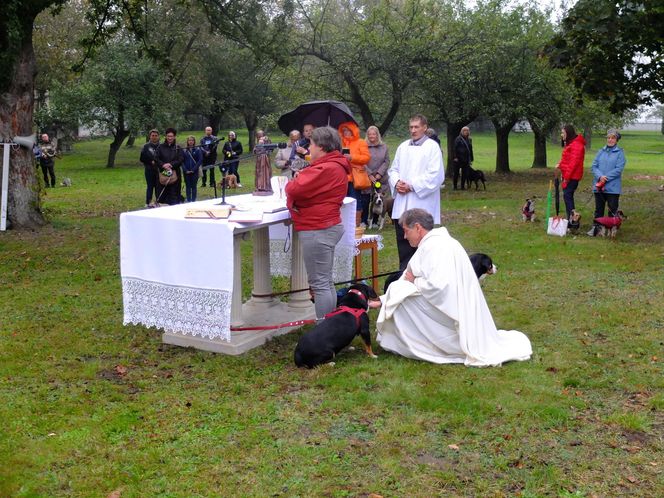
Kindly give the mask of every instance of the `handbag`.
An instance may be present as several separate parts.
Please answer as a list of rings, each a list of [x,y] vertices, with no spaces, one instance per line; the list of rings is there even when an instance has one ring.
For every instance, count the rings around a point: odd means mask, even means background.
[[[552,235],[563,237],[567,234],[568,220],[564,218],[557,216],[548,218],[547,234]]]
[[[364,190],[370,188],[372,184],[366,171],[364,167],[361,168],[351,167],[351,171],[353,187],[357,190]]]
[[[170,170],[159,170],[159,182],[162,186],[166,186],[172,184],[176,182],[178,178],[176,171],[174,169]],[[170,175],[164,174],[168,171],[172,172]]]

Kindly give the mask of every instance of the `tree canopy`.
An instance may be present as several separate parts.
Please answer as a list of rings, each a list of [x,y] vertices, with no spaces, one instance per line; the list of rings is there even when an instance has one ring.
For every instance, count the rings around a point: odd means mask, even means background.
[[[554,66],[568,69],[572,80],[580,92],[607,101],[612,112],[618,113],[664,97],[664,0],[579,0],[563,19],[560,32],[552,41],[547,50]]]

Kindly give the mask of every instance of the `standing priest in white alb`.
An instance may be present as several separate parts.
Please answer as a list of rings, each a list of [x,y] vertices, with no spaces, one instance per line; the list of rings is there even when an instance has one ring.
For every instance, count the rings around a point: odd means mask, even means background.
[[[395,228],[400,268],[402,272],[417,248],[411,246],[404,238],[403,230],[397,221],[403,212],[412,208],[421,208],[432,214],[435,224],[440,224],[440,188],[444,181],[445,172],[441,150],[438,144],[426,135],[428,124],[426,117],[420,114],[410,117],[409,124],[410,139],[402,143],[397,150],[389,171],[389,182],[394,201],[391,215]]]
[[[377,340],[383,349],[411,358],[437,363],[463,363],[468,366],[496,366],[511,360],[521,361],[529,359],[532,353],[530,341],[523,333],[515,330],[497,330],[468,255],[459,242],[452,238],[444,227],[433,229],[433,217],[423,209],[413,209],[405,212],[400,219],[406,239],[417,249],[400,279],[392,283],[381,298],[382,304],[377,322]]]

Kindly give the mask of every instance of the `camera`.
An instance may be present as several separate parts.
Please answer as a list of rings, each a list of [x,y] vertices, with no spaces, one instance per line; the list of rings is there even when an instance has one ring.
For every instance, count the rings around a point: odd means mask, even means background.
[[[350,149],[348,148],[342,148],[342,154],[350,154]]]

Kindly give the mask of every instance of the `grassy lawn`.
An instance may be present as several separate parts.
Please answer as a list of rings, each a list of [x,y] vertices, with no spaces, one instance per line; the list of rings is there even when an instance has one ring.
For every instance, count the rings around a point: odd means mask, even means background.
[[[379,359],[371,360],[358,349],[340,356],[335,366],[308,371],[295,368],[291,355],[300,332],[282,336],[242,356],[233,357],[162,345],[159,330],[122,325],[118,214],[143,207],[144,181],[137,148],[121,150],[115,170],[104,167],[109,140],[84,141],[55,165],[59,181],[67,175],[74,186],[44,190],[44,207],[51,224],[39,231],[0,232],[0,496],[106,496],[115,491],[124,496],[367,496],[372,493],[387,497],[472,496],[664,496],[664,193],[656,188],[664,182],[664,138],[657,133],[631,132],[622,137],[627,158],[621,207],[628,216],[616,240],[546,236],[544,222],[523,224],[519,209],[526,197],[538,196],[537,213],[543,221],[550,170],[532,170],[532,135],[511,135],[511,175],[493,175],[495,142],[491,134],[475,134],[476,166],[488,173],[487,191],[441,193],[444,224],[467,250],[490,253],[500,270],[483,287],[498,328],[522,330],[532,339],[533,360],[486,369],[434,365],[394,356],[375,347]],[[588,168],[603,138],[596,137],[586,159],[587,172],[576,197],[585,229],[593,211]],[[380,272],[397,268],[393,228],[385,227]],[[243,192],[253,191],[253,164],[241,165]],[[553,167],[560,156],[560,147],[550,146],[549,161]],[[248,244],[243,275],[250,276],[251,256]],[[199,199],[212,196],[210,187],[199,189]],[[209,264],[224,265],[211,249]],[[399,140],[389,140],[393,153]]]

